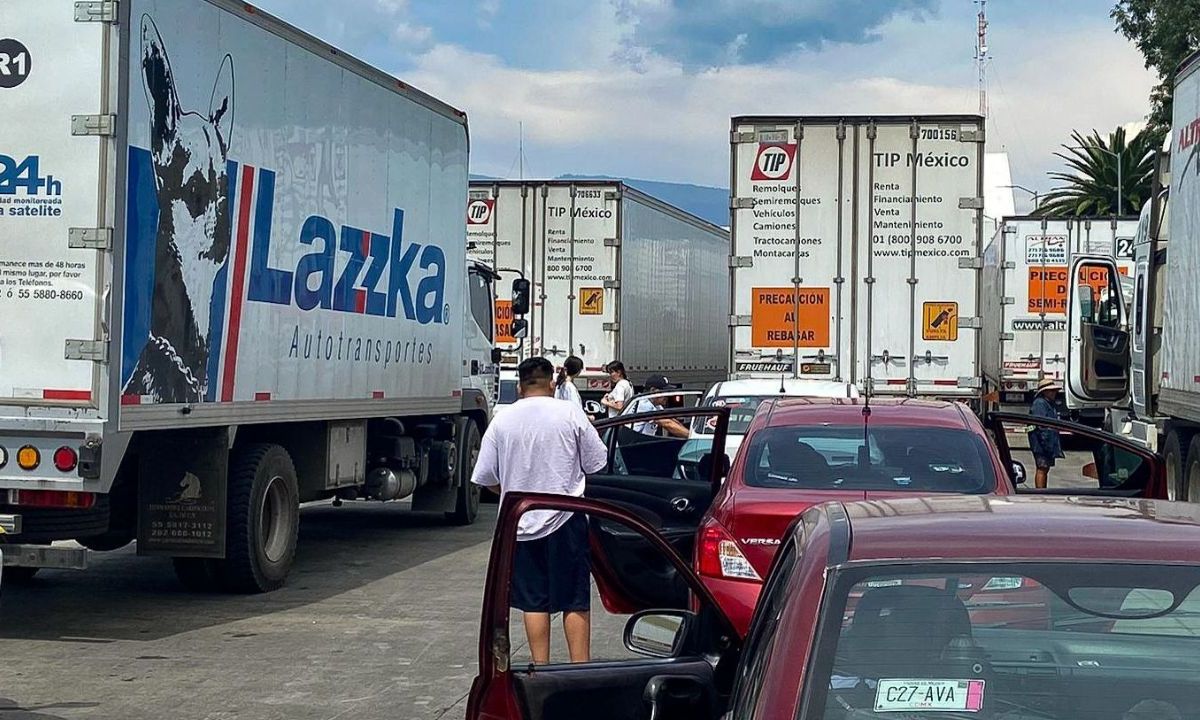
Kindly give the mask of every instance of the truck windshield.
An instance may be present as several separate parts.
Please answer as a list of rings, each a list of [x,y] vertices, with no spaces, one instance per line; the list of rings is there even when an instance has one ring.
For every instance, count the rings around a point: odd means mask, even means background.
[[[827,638],[809,680],[807,720],[844,720],[876,717],[927,720],[970,717],[1071,720],[1183,719],[1200,716],[1200,571],[1194,567],[1089,563],[973,564],[860,567],[838,571],[819,637]]]
[[[502,379],[499,384],[499,404],[504,405],[515,403],[518,399],[518,380]]]
[[[747,485],[764,488],[874,490],[979,494],[992,492],[997,482],[985,443],[972,432],[947,428],[908,426],[872,426],[868,429],[858,426],[803,426],[767,428],[755,434],[747,452],[744,479]]]

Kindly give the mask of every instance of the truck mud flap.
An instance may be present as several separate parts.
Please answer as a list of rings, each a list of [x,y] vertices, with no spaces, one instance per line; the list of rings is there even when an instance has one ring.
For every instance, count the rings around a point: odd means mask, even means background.
[[[153,452],[142,452],[139,461],[139,503],[137,545],[139,555],[186,557],[224,558],[226,541],[227,483],[229,450],[227,429],[218,428],[175,435],[166,434],[153,438]]]

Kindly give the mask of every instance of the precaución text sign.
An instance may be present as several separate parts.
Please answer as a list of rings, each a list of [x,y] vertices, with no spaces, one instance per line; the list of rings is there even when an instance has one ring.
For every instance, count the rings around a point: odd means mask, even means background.
[[[752,342],[755,347],[828,347],[830,343],[830,289],[825,287],[777,288],[754,288],[751,315]]]

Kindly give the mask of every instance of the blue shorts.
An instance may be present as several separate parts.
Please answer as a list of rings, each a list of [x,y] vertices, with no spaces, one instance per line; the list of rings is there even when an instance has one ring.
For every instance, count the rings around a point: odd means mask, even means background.
[[[569,521],[548,536],[540,539],[516,542],[516,547],[510,593],[510,606],[526,612],[585,612],[590,610],[590,554],[587,516],[575,512]]]

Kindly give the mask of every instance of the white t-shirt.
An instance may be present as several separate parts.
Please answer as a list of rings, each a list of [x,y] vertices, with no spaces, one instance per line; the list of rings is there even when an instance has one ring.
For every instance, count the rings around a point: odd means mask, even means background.
[[[501,488],[501,503],[509,491],[550,493],[579,497],[585,493],[585,474],[598,472],[607,466],[607,449],[580,406],[550,397],[531,397],[519,400],[494,419],[483,436],[481,449],[471,481],[481,486]],[[526,513],[519,519],[518,541],[541,539],[551,534],[570,519],[571,512],[539,510]]]
[[[582,406],[582,402],[581,397],[572,379],[568,379],[560,385],[556,387],[555,394],[555,398],[561,400],[571,401],[578,405]]]
[[[606,396],[612,401],[626,403],[635,396],[632,384],[626,379],[621,379]],[[608,417],[615,417],[622,412],[609,407],[608,412]]]
[[[653,402],[648,399],[644,398],[639,400],[628,410],[628,414],[648,413],[660,409]],[[633,429],[638,432],[647,435],[657,435],[658,425],[657,421],[643,421],[634,424]]]

